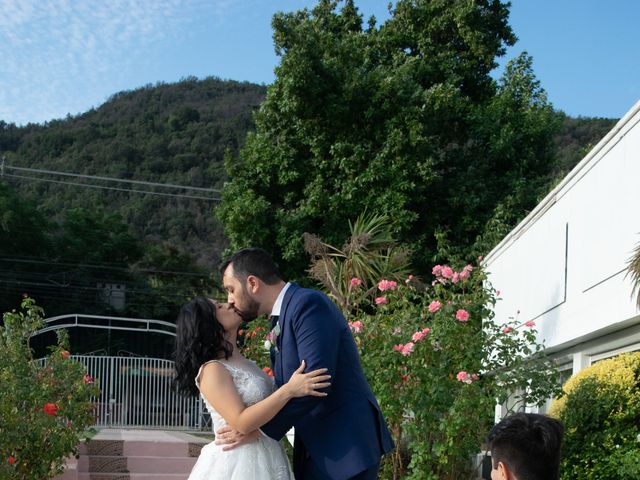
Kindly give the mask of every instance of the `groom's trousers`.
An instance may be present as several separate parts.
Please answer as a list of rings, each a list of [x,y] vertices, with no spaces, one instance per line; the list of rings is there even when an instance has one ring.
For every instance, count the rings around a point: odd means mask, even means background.
[[[305,465],[303,476],[300,478],[303,480],[334,480],[320,472],[309,458]],[[364,471],[347,480],[376,480],[378,477],[379,464],[378,464]],[[297,476],[295,480],[299,480]]]

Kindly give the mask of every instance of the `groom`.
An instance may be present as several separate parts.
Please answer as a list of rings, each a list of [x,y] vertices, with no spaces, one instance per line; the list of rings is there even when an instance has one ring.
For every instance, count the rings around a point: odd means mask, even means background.
[[[283,281],[272,258],[263,249],[247,248],[237,252],[222,265],[223,283],[228,295],[228,301],[248,322],[263,314],[271,315],[276,348],[272,366],[278,388],[286,382],[304,359],[307,371],[327,367],[332,378],[327,397],[310,396],[292,399],[273,419],[261,428],[262,433],[279,441],[291,427],[295,427],[294,457],[293,466],[296,479],[376,480],[381,456],[393,449],[393,443],[378,404],[364,376],[354,340],[345,318],[333,302],[323,293]],[[255,434],[243,435],[226,427],[217,432],[217,444],[227,444],[227,449],[236,447],[256,438]]]

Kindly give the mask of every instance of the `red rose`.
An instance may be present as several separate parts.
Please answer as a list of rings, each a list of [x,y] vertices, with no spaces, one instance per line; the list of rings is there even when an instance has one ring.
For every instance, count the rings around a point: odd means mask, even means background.
[[[91,376],[87,374],[85,374],[83,378],[83,382],[86,384],[90,384],[94,383],[94,378]]]
[[[63,359],[65,359],[69,357],[70,356],[70,352],[69,352],[65,350],[63,351],[61,351],[61,355]]]
[[[7,462],[11,465],[14,465],[16,462],[16,457],[12,456],[10,456],[7,458]]]
[[[58,406],[54,403],[46,403],[43,408],[44,412],[49,415],[53,416],[57,415],[58,410],[59,410]]]

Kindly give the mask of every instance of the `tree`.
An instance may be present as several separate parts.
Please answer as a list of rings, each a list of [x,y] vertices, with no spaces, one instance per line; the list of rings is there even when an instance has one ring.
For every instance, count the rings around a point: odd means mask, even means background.
[[[426,271],[437,251],[436,232],[445,232],[453,245],[465,254],[493,216],[495,208],[511,198],[517,213],[509,217],[510,222],[535,204],[552,162],[552,134],[558,122],[532,72],[530,57],[524,56],[512,63],[499,85],[489,76],[497,58],[516,40],[507,22],[508,6],[498,1],[401,0],[396,3],[387,22],[377,28],[374,18],[365,25],[353,2],[322,0],[311,10],[277,14],[273,20],[275,47],[282,59],[264,103],[255,116],[256,132],[250,135],[236,162],[227,161],[230,180],[225,186],[218,214],[233,248],[252,244],[270,249],[289,277],[301,277],[306,267],[302,232],[316,233],[332,245],[348,235],[346,220],[368,209],[395,219],[395,237],[414,246],[414,264],[419,271]]]

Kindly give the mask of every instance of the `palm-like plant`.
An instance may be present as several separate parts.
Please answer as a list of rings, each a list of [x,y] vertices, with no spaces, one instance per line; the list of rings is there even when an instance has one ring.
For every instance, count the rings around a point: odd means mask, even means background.
[[[309,271],[312,277],[319,281],[340,306],[345,313],[350,312],[354,305],[364,296],[371,295],[375,290],[377,283],[380,279],[399,280],[406,278],[409,266],[409,250],[398,245],[392,234],[392,221],[385,215],[368,214],[365,212],[359,216],[354,223],[349,222],[350,237],[341,249],[325,243],[316,235],[304,233],[305,249],[310,254],[312,259]],[[352,282],[353,277],[361,280],[364,284],[356,289]]]
[[[632,295],[635,295],[637,292],[636,301],[638,308],[640,308],[640,243],[638,243],[629,261],[627,269],[627,275],[630,275],[633,284],[633,288]]]

